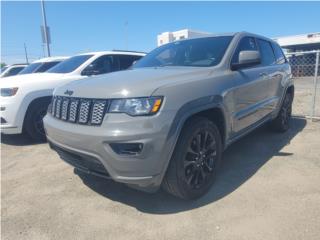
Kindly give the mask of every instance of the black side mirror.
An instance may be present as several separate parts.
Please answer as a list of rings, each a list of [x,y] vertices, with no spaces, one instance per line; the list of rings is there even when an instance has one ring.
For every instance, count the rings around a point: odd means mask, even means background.
[[[260,54],[259,51],[241,51],[239,54],[239,58],[238,63],[234,63],[231,65],[231,69],[233,70],[237,70],[243,68],[249,67],[260,64],[261,62]]]

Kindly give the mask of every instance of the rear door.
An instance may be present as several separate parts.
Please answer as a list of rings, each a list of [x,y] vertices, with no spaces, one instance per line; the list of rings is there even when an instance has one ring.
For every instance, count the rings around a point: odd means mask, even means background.
[[[263,71],[268,74],[268,82],[267,86],[265,90],[267,94],[267,99],[265,104],[264,105],[264,113],[265,115],[271,113],[275,108],[279,100],[279,97],[277,96],[278,88],[281,84],[281,80],[283,75],[281,72],[281,67],[282,68],[281,64],[277,64],[277,60],[276,58],[274,49],[271,42],[263,39],[257,39],[261,55],[261,66],[264,70]]]
[[[281,48],[278,44],[274,43],[272,43],[273,50],[275,55],[276,61],[273,67],[274,67],[273,72],[270,79],[270,93],[275,100],[276,98],[277,104],[280,104],[280,100],[282,96],[285,83],[290,77],[290,67]],[[274,106],[275,110],[276,106]]]

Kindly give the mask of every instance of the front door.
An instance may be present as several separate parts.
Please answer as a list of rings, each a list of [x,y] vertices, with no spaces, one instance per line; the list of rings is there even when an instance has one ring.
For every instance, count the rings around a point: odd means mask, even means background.
[[[233,132],[237,133],[243,130],[262,119],[271,111],[270,103],[271,97],[270,77],[272,74],[272,70],[270,67],[275,61],[271,47],[271,57],[265,46],[261,46],[260,41],[252,37],[244,37],[240,42],[231,62],[236,63],[238,60],[240,51],[260,50],[261,64],[242,69],[235,71],[235,79],[238,83],[236,89],[234,89],[234,104],[235,110],[233,118]]]

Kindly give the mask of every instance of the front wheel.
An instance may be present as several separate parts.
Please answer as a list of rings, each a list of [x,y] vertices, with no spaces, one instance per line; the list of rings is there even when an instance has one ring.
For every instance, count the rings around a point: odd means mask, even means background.
[[[38,142],[42,142],[46,141],[46,137],[43,124],[43,119],[46,114],[48,106],[50,102],[49,100],[44,100],[32,104],[29,108],[26,115],[24,125],[24,129],[27,134],[34,140]]]
[[[164,179],[163,182],[163,188],[171,194],[184,199],[195,199],[201,197],[209,190],[213,183],[221,160],[222,148],[221,136],[217,127],[212,121],[202,117],[195,117],[188,121],[182,130]]]

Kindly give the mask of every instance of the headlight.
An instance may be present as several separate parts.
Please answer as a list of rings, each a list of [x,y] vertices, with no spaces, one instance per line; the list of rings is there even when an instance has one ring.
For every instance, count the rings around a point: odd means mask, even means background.
[[[118,99],[112,100],[109,108],[109,112],[112,113],[126,113],[129,115],[134,116],[149,115],[156,114],[160,108],[161,106],[162,101],[163,97],[151,97],[147,98],[138,98]]]
[[[12,87],[14,88],[1,88],[1,95],[2,97],[6,97],[13,96],[17,93],[18,89],[17,87]]]

